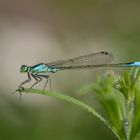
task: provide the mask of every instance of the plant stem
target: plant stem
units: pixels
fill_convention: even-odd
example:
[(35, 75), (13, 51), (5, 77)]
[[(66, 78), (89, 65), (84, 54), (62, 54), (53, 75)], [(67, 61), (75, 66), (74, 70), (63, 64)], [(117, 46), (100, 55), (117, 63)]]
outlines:
[(127, 140), (130, 140), (130, 136), (132, 125), (134, 110), (134, 102), (130, 100), (126, 100), (126, 120), (124, 126)]
[(31, 92), (29, 93), (42, 94), (42, 96), (44, 92), (44, 95), (52, 96), (53, 97), (69, 102), (79, 106), (91, 113), (91, 114), (95, 116), (109, 128), (111, 129), (116, 136), (117, 137), (120, 139), (118, 134), (116, 130), (115, 131), (115, 127), (114, 129), (109, 122), (104, 118), (96, 111), (95, 110), (94, 108), (88, 105), (83, 102), (78, 100), (79, 99), (76, 99), (73, 97), (68, 96), (60, 93), (52, 92), (45, 90), (44, 91), (40, 89), (35, 89), (25, 88), (21, 90), (18, 90), (16, 91), (28, 93)]

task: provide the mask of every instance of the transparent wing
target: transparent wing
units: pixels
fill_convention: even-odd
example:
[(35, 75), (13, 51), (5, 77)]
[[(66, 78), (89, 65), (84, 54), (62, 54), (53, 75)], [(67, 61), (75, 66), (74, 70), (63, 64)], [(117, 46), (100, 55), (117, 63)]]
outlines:
[(87, 55), (76, 57), (71, 59), (65, 60), (56, 61), (51, 63), (46, 64), (48, 67), (53, 68), (63, 69), (67, 69), (88, 68), (96, 66), (98, 66), (111, 63), (113, 59), (113, 55), (111, 53), (102, 51), (103, 52), (92, 53)]

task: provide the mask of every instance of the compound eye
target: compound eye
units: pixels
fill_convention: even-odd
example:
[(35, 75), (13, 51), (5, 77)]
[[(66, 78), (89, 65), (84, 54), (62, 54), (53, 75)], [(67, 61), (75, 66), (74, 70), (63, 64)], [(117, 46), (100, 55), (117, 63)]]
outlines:
[(23, 71), (27, 72), (25, 71), (27, 71), (27, 67), (23, 67)]
[(28, 68), (26, 65), (22, 65), (20, 71), (21, 72), (27, 72)]

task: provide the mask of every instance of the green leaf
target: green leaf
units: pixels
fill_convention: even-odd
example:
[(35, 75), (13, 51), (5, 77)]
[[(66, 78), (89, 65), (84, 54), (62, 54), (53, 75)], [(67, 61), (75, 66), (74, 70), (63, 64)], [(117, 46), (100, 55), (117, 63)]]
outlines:
[(136, 84), (135, 85), (134, 91), (135, 95), (135, 105), (134, 116), (132, 128), (131, 137), (132, 139), (135, 138), (135, 137), (140, 130), (140, 76), (139, 79), (138, 79)]
[(112, 126), (116, 131), (120, 139), (124, 139), (126, 137), (125, 134), (123, 123), (123, 118), (125, 118), (125, 100), (122, 94), (117, 90), (113, 88), (113, 85), (115, 81), (115, 78), (111, 76), (107, 77), (98, 78), (98, 80), (97, 84), (94, 84), (93, 87), (93, 91), (94, 91), (99, 94), (98, 98), (99, 102), (103, 105), (102, 106), (107, 114), (109, 119)]

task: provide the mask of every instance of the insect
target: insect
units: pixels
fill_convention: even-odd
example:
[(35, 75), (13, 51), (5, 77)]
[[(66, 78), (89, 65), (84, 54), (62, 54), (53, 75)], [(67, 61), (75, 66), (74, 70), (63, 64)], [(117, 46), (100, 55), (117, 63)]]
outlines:
[(50, 81), (50, 86), (51, 84), (51, 80), (49, 74), (50, 73), (55, 73), (59, 71), (65, 70), (86, 69), (90, 69), (100, 67), (138, 67), (140, 66), (140, 62), (136, 62), (122, 63), (111, 64), (111, 63), (113, 60), (113, 56), (110, 52), (102, 51), (100, 52), (98, 52), (89, 54), (82, 56), (77, 57), (70, 59), (65, 60), (61, 60), (49, 63), (40, 63), (36, 65), (32, 66), (22, 65), (20, 69), (20, 72), (23, 73), (27, 73), (27, 75), (28, 79), (24, 81), (19, 85), (19, 90), (20, 88), (22, 89), (24, 84), (25, 84), (31, 81), (32, 78), (35, 79), (35, 83), (29, 88), (31, 88), (37, 84), (42, 81), (43, 78), (46, 79), (46, 82), (43, 89), (43, 92), (48, 82), (49, 79)]

